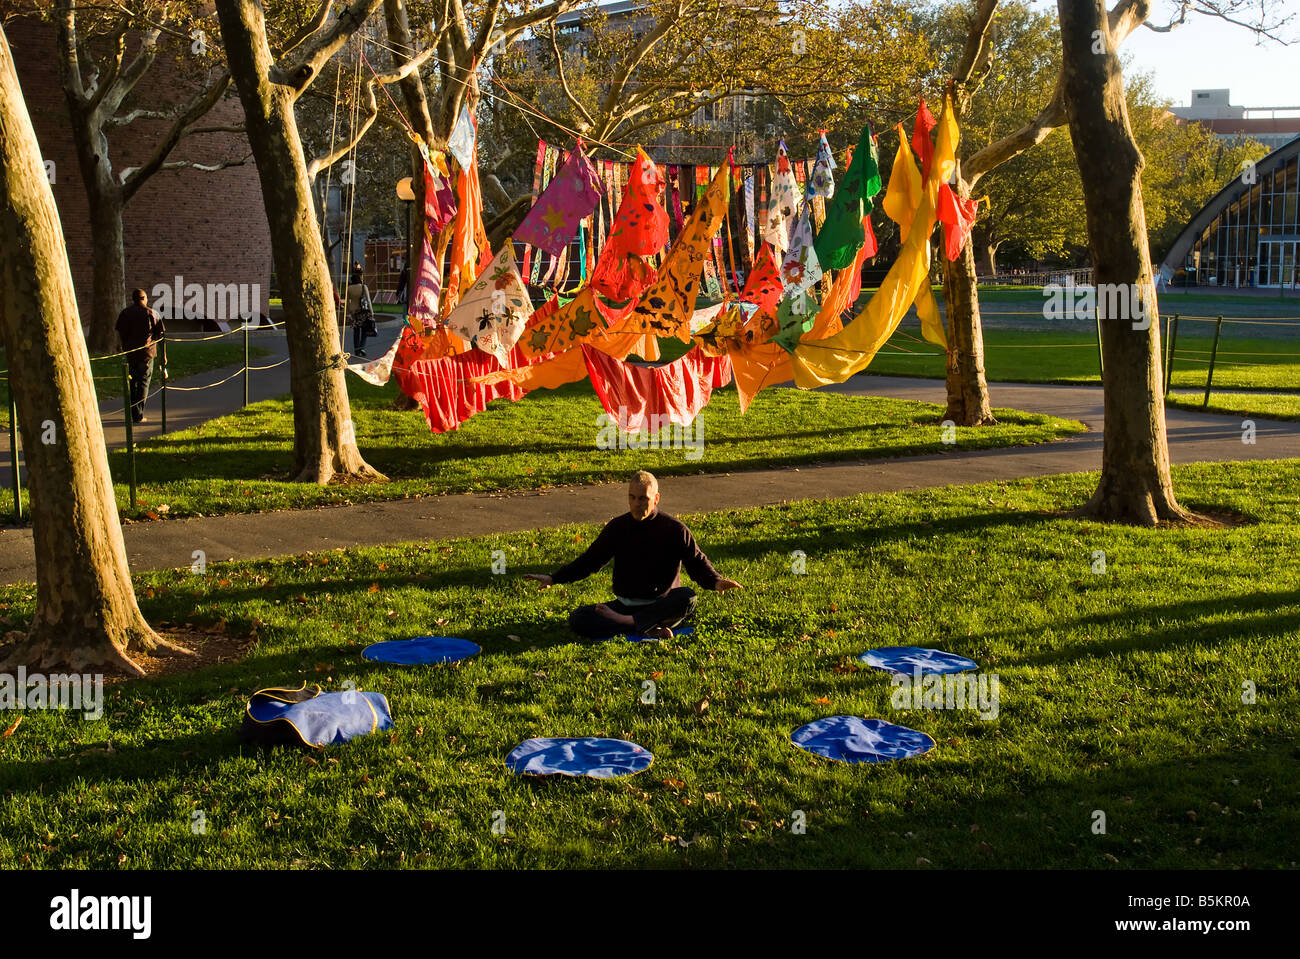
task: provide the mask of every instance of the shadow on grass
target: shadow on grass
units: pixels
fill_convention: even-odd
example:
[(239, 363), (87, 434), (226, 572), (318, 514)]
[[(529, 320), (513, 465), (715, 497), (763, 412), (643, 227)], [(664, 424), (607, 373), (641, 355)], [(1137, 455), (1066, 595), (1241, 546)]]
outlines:
[[(834, 764), (858, 779), (830, 822), (812, 820), (805, 835), (779, 831), (765, 841), (730, 846), (726, 863), (740, 868), (917, 868), (917, 858), (927, 858), (935, 868), (1174, 868), (1285, 867), (1294, 860), (1294, 850), (1284, 835), (1294, 828), (1294, 814), (1275, 802), (1256, 812), (1249, 807), (1254, 798), (1282, 786), (1300, 755), (1294, 743), (1275, 738), (1245, 751), (1200, 752), (1159, 762), (1104, 765), (1038, 783), (988, 762), (953, 764), (943, 758), (943, 744), (925, 758), (875, 767)], [(894, 775), (910, 780), (908, 808), (882, 807), (873, 794), (882, 778)], [(958, 800), (924, 784), (937, 774), (980, 784)], [(1235, 815), (1212, 815), (1207, 806), (1211, 800), (1245, 807)], [(1107, 834), (1092, 834), (1093, 809), (1107, 813)], [(717, 853), (684, 864), (702, 867), (722, 864)]]

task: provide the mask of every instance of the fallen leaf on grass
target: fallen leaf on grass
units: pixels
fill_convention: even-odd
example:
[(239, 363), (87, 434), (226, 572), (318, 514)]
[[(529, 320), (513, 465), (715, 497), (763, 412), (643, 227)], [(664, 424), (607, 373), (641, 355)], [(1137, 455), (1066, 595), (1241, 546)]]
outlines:
[(685, 782), (677, 779), (664, 779), (662, 781), (664, 785), (675, 790), (679, 790), (685, 787)]
[(815, 700), (816, 703), (821, 704), (830, 704), (830, 698), (825, 696), (819, 698)]
[(15, 719), (12, 725), (5, 730), (1, 738), (8, 738), (14, 733), (22, 721), (22, 717), (20, 716)]
[(380, 591), (380, 588), (377, 582), (372, 583), (368, 590), (369, 593), (376, 593)]
[(709, 700), (706, 697), (694, 705), (693, 710), (698, 715), (702, 715), (709, 707)]

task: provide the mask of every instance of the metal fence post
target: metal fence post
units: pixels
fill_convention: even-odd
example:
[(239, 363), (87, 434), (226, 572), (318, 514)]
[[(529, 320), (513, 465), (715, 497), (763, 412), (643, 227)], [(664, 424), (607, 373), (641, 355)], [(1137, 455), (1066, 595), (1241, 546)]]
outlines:
[(249, 342), (248, 321), (245, 319), (243, 328), (244, 361), (243, 390), (243, 405), (246, 407), (249, 403)]
[(125, 401), (125, 423), (127, 446), (128, 462), (129, 508), (133, 511), (136, 507), (136, 475), (133, 440), (133, 412), (131, 400), (129, 369), (129, 364), (124, 361), (122, 367)]
[(1176, 350), (1176, 340), (1179, 323), (1179, 314), (1175, 314), (1172, 321), (1172, 328), (1167, 348), (1167, 360), (1165, 368), (1165, 396), (1169, 394), (1172, 384), (1172, 366), (1174, 361)]
[(1207, 408), (1210, 400), (1212, 380), (1223, 321), (1222, 315), (1218, 315), (1216, 327), (1207, 377), (1203, 406), (1203, 408)]
[(160, 396), (161, 433), (167, 433), (167, 408), (166, 404), (167, 396), (167, 359), (166, 338), (160, 341), (160, 370), (162, 381)]
[(21, 484), (18, 454), (16, 416), (16, 402), (11, 382), (7, 377), (8, 396), (9, 402), (11, 467), (13, 488), (15, 522), (22, 522), (21, 493)]

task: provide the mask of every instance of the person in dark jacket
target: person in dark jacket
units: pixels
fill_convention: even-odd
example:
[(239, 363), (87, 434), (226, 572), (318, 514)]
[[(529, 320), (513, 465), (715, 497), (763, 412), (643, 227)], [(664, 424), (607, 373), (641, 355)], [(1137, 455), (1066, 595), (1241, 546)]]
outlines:
[(738, 583), (719, 575), (682, 522), (658, 510), (660, 496), (656, 477), (644, 470), (635, 474), (629, 484), (629, 512), (610, 520), (582, 556), (551, 574), (526, 573), (526, 578), (542, 583), (541, 588), (580, 580), (600, 570), (613, 558), (614, 602), (578, 607), (569, 617), (570, 628), (586, 638), (601, 639), (628, 632), (657, 639), (671, 638), (672, 628), (686, 619), (696, 606), (696, 593), (679, 582), (682, 565), (699, 586), (721, 592), (742, 587)]
[(123, 351), (127, 351), (130, 385), (130, 406), (133, 423), (145, 423), (144, 406), (148, 394), (158, 342), (162, 340), (165, 334), (164, 324), (158, 313), (148, 307), (147, 293), (140, 288), (132, 291), (132, 304), (121, 312), (116, 322), (116, 328)]

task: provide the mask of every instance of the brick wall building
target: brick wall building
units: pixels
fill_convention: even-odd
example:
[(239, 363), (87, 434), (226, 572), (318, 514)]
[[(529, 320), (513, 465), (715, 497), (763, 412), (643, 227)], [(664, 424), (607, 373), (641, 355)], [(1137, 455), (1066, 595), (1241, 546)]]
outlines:
[[(191, 170), (160, 171), (147, 181), (126, 208), (124, 221), (127, 287), (122, 294), (124, 307), (131, 286), (152, 291), (157, 284), (174, 285), (176, 276), (200, 285), (255, 284), (260, 287), (260, 312), (267, 312), (272, 264), (269, 229), (255, 165), (243, 134), (217, 133), (184, 137), (168, 159), (207, 163), (248, 156), (244, 165), (213, 172)], [(69, 127), (68, 113), (59, 78), (54, 29), (38, 22), (14, 19), (4, 27), (44, 160), (53, 162), (53, 190), (63, 228), (83, 323), (90, 312), (93, 253), (89, 229), (88, 203)], [(115, 174), (146, 161), (168, 122), (143, 118), (108, 135)], [(192, 95), (162, 51), (137, 88), (139, 106), (156, 109)], [(233, 88), (200, 125), (242, 124), (242, 108)], [(128, 44), (128, 56), (134, 53), (139, 43)]]

